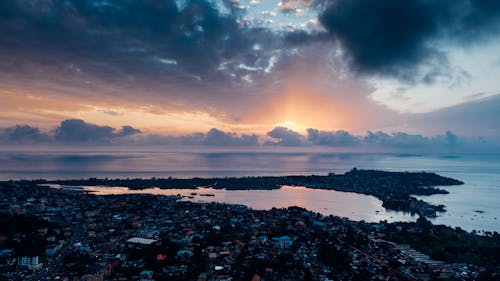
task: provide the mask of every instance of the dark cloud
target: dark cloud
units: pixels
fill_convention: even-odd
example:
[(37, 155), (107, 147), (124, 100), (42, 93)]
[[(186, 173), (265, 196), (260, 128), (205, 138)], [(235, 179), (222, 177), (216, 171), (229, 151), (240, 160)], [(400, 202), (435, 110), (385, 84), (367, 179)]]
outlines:
[(215, 128), (214, 128), (205, 133), (196, 133), (178, 136), (162, 135), (146, 135), (136, 140), (135, 144), (142, 145), (178, 145), (201, 146), (233, 146), (231, 147), (240, 146), (256, 146), (260, 145), (258, 136), (254, 134), (250, 135), (244, 134), (240, 135), (229, 132), (224, 132)]
[[(348, 55), (353, 69), (361, 73), (391, 75), (409, 81), (413, 80), (419, 67), (423, 65), (430, 69), (431, 75), (445, 75), (447, 64), (447, 56), (436, 48), (437, 41), (443, 40), (461, 45), (470, 44), (500, 31), (500, 1), (494, 0), (444, 0), (440, 1), (418, 0), (401, 1), (397, 0), (331, 0), (329, 6), (319, 17), (320, 21), (330, 35), (341, 43)], [(428, 75), (426, 81), (432, 81)]]
[[(418, 151), (430, 151), (437, 152), (458, 149), (462, 151), (487, 151), (493, 149), (498, 149), (498, 142), (489, 138), (466, 138), (460, 137), (450, 131), (434, 136), (427, 136), (402, 132), (388, 133), (382, 131), (368, 132), (362, 136), (356, 136), (347, 131), (323, 131), (309, 127), (306, 136), (285, 127), (279, 126), (268, 132), (266, 136), (259, 136), (255, 134), (238, 134), (224, 131), (214, 128), (205, 133), (196, 133), (176, 136), (172, 135), (147, 134), (130, 126), (124, 126), (119, 130), (109, 126), (102, 126), (91, 124), (79, 119), (69, 119), (61, 122), (60, 126), (54, 129), (51, 134), (43, 132), (38, 128), (25, 125), (18, 125), (11, 127), (0, 129), (0, 144), (26, 144), (35, 145), (52, 143), (62, 145), (82, 144), (91, 145), (125, 145), (146, 146), (157, 145), (180, 146), (231, 147), (257, 147), (268, 146), (299, 147), (324, 147), (346, 149), (351, 149), (357, 151), (403, 151), (407, 150)], [(272, 137), (272, 141), (265, 140)]]
[(0, 140), (6, 143), (29, 144), (33, 144), (45, 142), (52, 138), (48, 134), (41, 132), (39, 128), (28, 126), (30, 125), (18, 125), (11, 127), (0, 130)]
[(268, 132), (268, 136), (279, 140), (276, 142), (264, 143), (285, 146), (320, 146), (344, 148), (376, 150), (407, 149), (420, 149), (429, 150), (458, 147), (465, 144), (465, 141), (450, 131), (448, 131), (444, 134), (431, 137), (424, 136), (419, 134), (410, 134), (403, 132), (397, 132), (390, 134), (381, 131), (373, 132), (369, 131), (365, 136), (356, 136), (344, 130), (332, 131), (323, 131), (312, 128), (307, 129), (307, 138), (299, 133), (284, 127), (275, 127), (272, 131)]
[(355, 136), (352, 135), (348, 132), (343, 130), (333, 131), (322, 131), (312, 128), (307, 129), (308, 135), (308, 141), (313, 145), (338, 146), (336, 147), (349, 146), (353, 146), (359, 144), (359, 139)]
[(244, 134), (240, 136), (233, 133), (226, 133), (217, 129), (213, 128), (206, 134), (204, 139), (203, 144), (207, 145), (226, 146), (255, 146), (259, 144), (258, 138), (255, 134), (249, 135)]
[[(127, 79), (133, 82), (139, 79), (158, 79), (195, 85), (201, 81), (230, 79), (237, 69), (233, 69), (229, 72), (219, 71), (221, 64), (230, 61), (236, 61), (235, 67), (242, 64), (257, 68), (268, 62), (260, 56), (265, 56), (265, 48), (277, 40), (268, 40), (272, 34), (263, 29), (249, 28), (239, 23), (238, 16), (228, 0), (224, 2), (228, 12), (224, 13), (211, 1), (199, 0), (186, 1), (184, 6), (173, 0), (153, 1), (133, 0), (129, 1), (115, 0), (102, 1), (98, 0), (82, 1), (78, 0), (58, 1), (54, 0), (36, 1), (26, 1), (6, 0), (0, 2), (0, 51), (5, 55), (5, 61), (0, 66), (9, 67), (10, 71), (26, 72), (35, 75), (28, 66), (38, 63), (40, 65), (50, 64), (62, 74), (88, 78), (89, 73), (109, 83), (122, 82)], [(251, 47), (258, 43), (261, 49), (260, 55)], [(23, 62), (22, 57), (28, 58)]]
[(108, 143), (117, 138), (128, 136), (139, 133), (141, 131), (129, 126), (125, 126), (116, 134), (115, 129), (109, 126), (102, 126), (86, 123), (85, 121), (78, 119), (69, 119), (61, 122), (60, 126), (55, 129), (54, 139), (59, 142), (67, 142), (90, 143)]
[(133, 126), (125, 125), (127, 126), (123, 126), (119, 132), (118, 131), (117, 136), (122, 137), (128, 136), (141, 133), (141, 130), (131, 127)]
[(462, 141), (459, 137), (450, 131), (448, 131), (442, 136), (438, 136), (436, 137), (436, 141), (441, 144), (447, 146), (455, 146), (459, 145)]
[(114, 128), (107, 126), (101, 126), (87, 123), (82, 120), (78, 119), (70, 119), (62, 121), (60, 127), (57, 128), (54, 136), (56, 141), (67, 142), (108, 142), (115, 136), (114, 132)]
[(374, 132), (369, 131), (365, 137), (361, 140), (367, 145), (376, 147), (399, 148), (446, 148), (455, 147), (462, 143), (462, 140), (456, 135), (450, 131), (448, 131), (443, 135), (439, 135), (432, 137), (428, 137), (418, 134), (410, 134), (403, 132), (397, 132), (390, 134), (385, 133), (380, 131)]
[(297, 132), (281, 126), (277, 126), (272, 130), (267, 133), (268, 136), (272, 138), (278, 140), (275, 142), (271, 142), (267, 144), (269, 144), (285, 146), (298, 146), (306, 144), (306, 139), (304, 136)]
[(390, 135), (386, 133), (380, 131), (374, 132), (369, 131), (363, 140), (367, 144), (379, 146), (384, 147), (420, 147), (426, 145), (428, 141), (426, 137), (416, 134), (413, 135), (402, 132), (397, 132)]

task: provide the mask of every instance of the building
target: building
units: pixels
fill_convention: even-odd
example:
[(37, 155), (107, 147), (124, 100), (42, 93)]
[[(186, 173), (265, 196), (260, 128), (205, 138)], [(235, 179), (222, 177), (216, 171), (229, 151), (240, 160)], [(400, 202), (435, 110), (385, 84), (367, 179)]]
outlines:
[(43, 264), (41, 262), (40, 264), (39, 256), (21, 256), (20, 258), (19, 256), (17, 260), (18, 266), (25, 267), (27, 267), (31, 269), (38, 269), (42, 268)]

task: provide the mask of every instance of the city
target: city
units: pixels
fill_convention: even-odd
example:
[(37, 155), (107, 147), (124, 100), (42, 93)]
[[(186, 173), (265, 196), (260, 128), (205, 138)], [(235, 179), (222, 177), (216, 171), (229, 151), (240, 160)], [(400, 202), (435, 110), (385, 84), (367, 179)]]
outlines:
[[(403, 237), (402, 233), (414, 233), (423, 239), (423, 232), (439, 231), (423, 218), (416, 223), (396, 224), (354, 222), (341, 217), (325, 216), (295, 207), (265, 211), (252, 210), (240, 205), (183, 202), (176, 196), (131, 195), (116, 195), (98, 196), (78, 191), (62, 190), (38, 186), (26, 181), (1, 183), (0, 211), (2, 222), (0, 241), (1, 276), (5, 280), (348, 280), (493, 280), (498, 279), (498, 250), (500, 238), (497, 232), (482, 236), (456, 231), (456, 235), (468, 235), (479, 244), (496, 245), (488, 254), (482, 253), (483, 249), (475, 249), (474, 264), (438, 261), (412, 248), (409, 244), (397, 243), (386, 239)], [(469, 250), (464, 250), (464, 256), (468, 254)]]

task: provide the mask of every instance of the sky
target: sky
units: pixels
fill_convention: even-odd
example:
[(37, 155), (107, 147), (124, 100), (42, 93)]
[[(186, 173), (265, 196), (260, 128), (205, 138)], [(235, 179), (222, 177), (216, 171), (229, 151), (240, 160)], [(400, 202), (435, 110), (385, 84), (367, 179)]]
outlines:
[(490, 147), (500, 142), (500, 5), (499, 0), (249, 0), (1, 0), (0, 8), (0, 144), (78, 143), (230, 145), (239, 146), (269, 145), (288, 146), (319, 145), (334, 147), (388, 146), (393, 147), (445, 147), (463, 144)]

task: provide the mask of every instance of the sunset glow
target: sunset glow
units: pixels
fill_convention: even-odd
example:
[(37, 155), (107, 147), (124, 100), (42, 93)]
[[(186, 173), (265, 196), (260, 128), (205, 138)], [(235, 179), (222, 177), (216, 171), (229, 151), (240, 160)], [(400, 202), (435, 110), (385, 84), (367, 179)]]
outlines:
[[(377, 131), (380, 138), (412, 135), (410, 143), (424, 139), (439, 139), (448, 132), (473, 142), (483, 138), (491, 145), (499, 139), (498, 118), (500, 61), (498, 54), (500, 38), (493, 36), (498, 17), (494, 14), (482, 15), (483, 7), (477, 3), (476, 9), (460, 9), (462, 1), (446, 7), (431, 7), (456, 20), (446, 20), (429, 15), (429, 27), (409, 12), (404, 17), (412, 20), (397, 30), (385, 30), (396, 18), (379, 16), (394, 13), (390, 4), (371, 7), (373, 13), (362, 22), (351, 21), (348, 17), (366, 17), (362, 3), (319, 4), (314, 1), (199, 1), (165, 1), (156, 6), (148, 2), (132, 1), (87, 2), (69, 1), (62, 6), (53, 1), (10, 1), (1, 7), (0, 74), (0, 125), (4, 130), (4, 142), (32, 142), (53, 140), (65, 120), (76, 120), (63, 124), (110, 133), (94, 137), (107, 142), (171, 142), (183, 142), (182, 136), (201, 142), (209, 131), (231, 143), (266, 143), (274, 127), (284, 127), (296, 133), (290, 142), (272, 138), (270, 143), (312, 145), (309, 133), (316, 131), (332, 145), (344, 143), (343, 135), (357, 144), (365, 142), (364, 137)], [(125, 141), (118, 132), (124, 125), (129, 135)], [(463, 22), (459, 32), (449, 22)], [(346, 5), (344, 14), (336, 5)], [(477, 23), (468, 18), (485, 18)], [(469, 11), (458, 15), (457, 10)]]
[(500, 275), (500, 84), (500, 0), (0, 0), (0, 280), (206, 280), (310, 280), (497, 280)]

